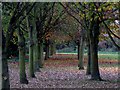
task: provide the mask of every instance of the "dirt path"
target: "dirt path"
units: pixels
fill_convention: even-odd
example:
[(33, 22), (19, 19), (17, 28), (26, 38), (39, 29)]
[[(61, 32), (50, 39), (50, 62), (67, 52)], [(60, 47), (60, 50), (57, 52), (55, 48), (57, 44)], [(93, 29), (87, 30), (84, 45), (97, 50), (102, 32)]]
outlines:
[(117, 88), (118, 86), (117, 80), (118, 78), (118, 67), (113, 66), (109, 67), (110, 66), (104, 67), (106, 66), (100, 66), (100, 72), (101, 76), (105, 81), (90, 81), (90, 76), (86, 75), (86, 63), (85, 66), (85, 70), (78, 70), (77, 63), (78, 65), (78, 60), (76, 60), (76, 56), (66, 55), (68, 56), (62, 55), (58, 56), (58, 55), (53, 56), (53, 57), (46, 61), (45, 62), (44, 68), (41, 69), (41, 72), (35, 72), (36, 78), (30, 78), (28, 75), (28, 64), (26, 64), (26, 67), (27, 77), (29, 81), (29, 84), (25, 85), (26, 84), (20, 84), (19, 81), (19, 74), (18, 63), (12, 63), (14, 62), (9, 63), (10, 80), (11, 88)]

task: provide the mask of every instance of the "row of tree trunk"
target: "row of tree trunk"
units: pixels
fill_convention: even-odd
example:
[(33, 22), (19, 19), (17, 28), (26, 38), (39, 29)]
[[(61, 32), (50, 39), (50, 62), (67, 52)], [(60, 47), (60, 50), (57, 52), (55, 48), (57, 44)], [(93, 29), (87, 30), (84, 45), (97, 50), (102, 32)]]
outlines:
[[(39, 42), (39, 40), (37, 34), (38, 36), (38, 32), (37, 32), (35, 23), (32, 23), (32, 25), (30, 25), (30, 22), (28, 17), (26, 17), (27, 27), (27, 29), (29, 33), (29, 76), (33, 78), (35, 77), (35, 72), (39, 72), (40, 70), (40, 68), (42, 68), (44, 64), (44, 56), (43, 52), (45, 51), (43, 49), (44, 43), (42, 38)], [(25, 44), (25, 40), (24, 35), (21, 29), (19, 28), (17, 35), (18, 33), (18, 38), (19, 54), (19, 63), (20, 73), (19, 71), (20, 75), (19, 73), (20, 77), (20, 83), (27, 84), (28, 84), (28, 81), (26, 76), (25, 67), (25, 49), (26, 45)], [(49, 57), (49, 56), (54, 54), (55, 53), (54, 48), (56, 47), (52, 46), (55, 44), (50, 44), (48, 39), (47, 41), (46, 39), (45, 45), (46, 51), (45, 55), (45, 59), (46, 61)], [(33, 22), (35, 22), (34, 20)]]
[[(43, 47), (43, 42), (39, 43), (35, 43), (33, 39), (32, 26), (29, 33), (29, 40), (30, 38), (29, 45), (29, 76), (31, 77), (35, 77), (35, 74), (33, 73), (38, 72), (40, 71), (40, 68), (42, 68), (44, 64), (44, 60)], [(25, 40), (24, 36), (20, 30), (19, 30), (18, 34), (19, 50), (19, 59), (20, 75), (20, 82), (23, 83), (27, 84), (28, 82), (25, 71)], [(55, 54), (55, 53), (54, 49), (55, 50), (53, 45), (47, 44), (46, 47), (45, 59), (46, 61), (49, 57), (50, 56), (54, 54)]]

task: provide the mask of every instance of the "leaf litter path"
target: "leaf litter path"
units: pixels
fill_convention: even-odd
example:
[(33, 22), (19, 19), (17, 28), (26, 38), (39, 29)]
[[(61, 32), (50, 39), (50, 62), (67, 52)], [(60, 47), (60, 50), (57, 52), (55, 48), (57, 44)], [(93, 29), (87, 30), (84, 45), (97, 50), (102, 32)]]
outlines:
[(101, 66), (100, 64), (100, 72), (102, 79), (107, 80), (105, 81), (93, 81), (89, 80), (90, 78), (90, 76), (88, 75), (86, 75), (86, 62), (84, 63), (85, 65), (85, 69), (83, 70), (78, 70), (78, 66), (77, 68), (78, 62), (77, 57), (74, 55), (66, 55), (59, 54), (55, 55), (48, 60), (45, 61), (44, 68), (41, 69), (41, 72), (36, 72), (35, 74), (36, 78), (30, 78), (28, 74), (28, 63), (26, 63), (26, 67), (27, 79), (29, 80), (29, 84), (20, 84), (19, 79), (19, 64), (16, 62), (9, 62), (9, 66), (10, 80), (10, 87), (13, 88), (118, 88), (118, 84), (120, 84), (120, 83), (117, 83), (118, 75), (118, 67), (116, 66), (112, 66), (112, 64), (109, 66)]

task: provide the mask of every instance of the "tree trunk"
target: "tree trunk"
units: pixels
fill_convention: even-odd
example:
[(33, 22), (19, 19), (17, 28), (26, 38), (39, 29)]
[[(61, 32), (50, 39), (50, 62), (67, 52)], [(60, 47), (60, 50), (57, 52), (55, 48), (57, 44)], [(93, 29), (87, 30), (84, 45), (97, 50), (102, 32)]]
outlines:
[(49, 47), (49, 56), (52, 56), (53, 54), (52, 48), (52, 44), (50, 44)]
[[(2, 69), (1, 67), (2, 71), (2, 75), (1, 79), (2, 77), (1, 81), (2, 79), (1, 84), (2, 84), (1, 87), (3, 90), (6, 89), (6, 90), (10, 90), (10, 86), (9, 77), (8, 62), (7, 60), (8, 58), (8, 51), (7, 53), (9, 44), (12, 34), (8, 33), (7, 34), (5, 39), (4, 32), (2, 29), (2, 39), (1, 37), (2, 40), (0, 40), (1, 41), (2, 41), (2, 56), (1, 55), (2, 59), (1, 62), (2, 60)], [(10, 31), (12, 27), (10, 23), (9, 26), (8, 31)], [(0, 23), (0, 25), (1, 25), (1, 24)]]
[(93, 23), (93, 27), (92, 28), (94, 29), (90, 30), (90, 45), (91, 59), (91, 79), (94, 80), (101, 80), (100, 73), (99, 72), (98, 59), (98, 48), (99, 36), (100, 32), (99, 34), (99, 24), (98, 20), (94, 22)]
[(91, 60), (91, 56), (90, 49), (90, 44), (88, 39), (88, 57), (87, 68), (86, 75), (90, 75), (91, 73), (91, 62), (90, 64)]
[[(2, 46), (0, 45), (0, 90), (2, 89)], [(0, 40), (0, 44), (3, 43), (1, 41), (3, 40)], [(1, 32), (0, 34), (1, 35)], [(1, 36), (0, 37), (1, 39)]]
[(34, 71), (34, 67), (33, 54), (33, 45), (30, 44), (29, 47), (29, 73), (30, 77), (35, 77)]
[(2, 70), (2, 76), (1, 74), (2, 78), (2, 83), (1, 81), (2, 85), (1, 88), (4, 90), (4, 89), (9, 90), (10, 88), (9, 78), (8, 65), (6, 53), (3, 51), (2, 54), (1, 58), (2, 56), (2, 65), (1, 63), (2, 67), (1, 70), (2, 68), (1, 72)]
[(55, 53), (55, 46), (53, 42), (50, 46), (50, 56), (54, 55)]
[(34, 46), (34, 70), (38, 72), (40, 71), (39, 64), (39, 46), (37, 42)]
[[(9, 41), (9, 37), (8, 39), (6, 35), (6, 41), (5, 38), (3, 29), (2, 31), (2, 35), (0, 35), (1, 38), (0, 39), (1, 39), (0, 42), (1, 44), (2, 42), (2, 46), (0, 46), (0, 56), (1, 54), (0, 58), (3, 60), (0, 60), (1, 61), (0, 64), (0, 68), (1, 66), (0, 71), (0, 75), (1, 73), (0, 77), (0, 81), (1, 85), (0, 84), (0, 89), (1, 89), (5, 90), (3, 89), (10, 90), (10, 86), (9, 77), (8, 65), (7, 56), (8, 58), (7, 53), (7, 52)], [(0, 22), (1, 23), (1, 20)], [(1, 25), (2, 24), (0, 24), (0, 25)]]
[[(81, 58), (79, 58), (80, 54), (80, 42), (77, 43), (78, 49), (77, 51), (78, 53), (77, 52), (78, 60)], [(78, 66), (79, 68), (79, 63)]]
[(79, 68), (80, 69), (84, 69), (83, 64), (84, 57), (83, 59), (84, 53), (84, 38), (85, 37), (81, 36), (80, 41), (79, 53), (78, 57), (79, 55), (79, 66), (78, 64)]
[(23, 34), (19, 28), (18, 33), (18, 40), (19, 54), (19, 60), (20, 74), (20, 83), (24, 84), (28, 84), (28, 81), (26, 77), (25, 66), (25, 39), (23, 35)]
[(30, 77), (35, 77), (34, 71), (34, 67), (33, 54), (33, 47), (34, 43), (33, 42), (33, 38), (32, 33), (33, 35), (32, 30), (32, 26), (30, 30), (29, 28), (29, 37), (30, 41), (29, 46), (29, 73)]
[[(1, 29), (0, 34), (0, 90), (2, 89), (2, 33), (1, 30), (2, 32), (1, 23), (2, 25), (1, 18), (1, 14), (0, 15), (0, 31)], [(0, 12), (1, 13), (1, 11)]]
[(56, 54), (56, 46), (54, 42), (53, 45), (53, 54)]
[[(33, 26), (33, 43), (34, 41), (33, 50), (33, 54), (34, 68), (35, 73), (36, 71), (39, 72), (40, 71), (39, 64), (39, 48), (37, 34), (38, 36), (37, 30), (37, 26), (36, 19), (34, 17), (32, 22), (31, 22)], [(36, 11), (36, 7), (34, 7), (33, 12), (33, 13), (36, 18), (36, 13), (35, 15)]]
[(37, 36), (37, 32), (35, 32), (34, 37), (35, 38), (34, 41), (35, 45), (34, 43), (34, 68), (35, 72), (39, 72), (40, 71), (39, 64), (39, 46)]
[(91, 45), (91, 79), (96, 80), (100, 80), (100, 76), (98, 64), (98, 59), (97, 50), (95, 50), (97, 46), (94, 45), (97, 45), (93, 43), (95, 42), (91, 42), (90, 47)]
[[(33, 48), (34, 44), (33, 39), (33, 26), (29, 25), (30, 24), (29, 19), (29, 18), (30, 17), (26, 16), (27, 28), (27, 29), (29, 33), (29, 76), (34, 78), (35, 76), (34, 71), (34, 67), (33, 54)], [(25, 14), (26, 15), (26, 11)], [(29, 26), (30, 26), (30, 27), (29, 28)]]
[(39, 58), (40, 62), (39, 67), (42, 68), (43, 68), (44, 63), (43, 52), (43, 41), (41, 41), (39, 45), (39, 52), (40, 50), (39, 54)]
[(49, 56), (49, 42), (50, 41), (46, 40), (46, 51), (45, 56), (45, 60), (48, 60)]

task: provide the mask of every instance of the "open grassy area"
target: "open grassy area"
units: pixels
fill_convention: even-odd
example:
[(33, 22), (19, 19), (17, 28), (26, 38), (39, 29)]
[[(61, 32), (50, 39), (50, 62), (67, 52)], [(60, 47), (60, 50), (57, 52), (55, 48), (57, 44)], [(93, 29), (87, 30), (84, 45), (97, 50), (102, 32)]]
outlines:
[[(103, 52), (99, 51), (98, 54), (99, 59), (112, 60), (120, 60), (118, 52)], [(68, 54), (69, 56), (69, 58), (75, 58), (76, 57), (77, 59), (77, 53), (75, 52), (58, 52), (55, 54), (64, 54), (62, 55), (66, 54), (64, 55)], [(19, 61), (19, 58), (17, 57), (13, 57), (15, 58), (10, 58), (9, 61)], [(28, 62), (29, 56), (28, 55), (30, 54), (26, 54), (25, 59), (26, 62)], [(87, 57), (87, 53), (85, 51), (84, 56), (86, 59)], [(71, 54), (73, 55), (70, 55)]]
[[(118, 52), (103, 52), (99, 51), (98, 54), (99, 59), (104, 59), (117, 60), (119, 59), (119, 55)], [(75, 52), (57, 52), (60, 54), (73, 54), (77, 55), (77, 53)], [(84, 57), (87, 57), (87, 53), (83, 54), (86, 56)]]

